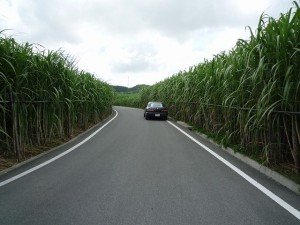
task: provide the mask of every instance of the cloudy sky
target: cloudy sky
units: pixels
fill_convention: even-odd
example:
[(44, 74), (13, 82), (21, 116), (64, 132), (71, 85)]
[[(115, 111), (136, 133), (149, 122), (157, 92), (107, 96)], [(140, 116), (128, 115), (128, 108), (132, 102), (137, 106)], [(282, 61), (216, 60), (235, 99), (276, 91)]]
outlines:
[(249, 39), (249, 31), (244, 28), (248, 26), (255, 30), (260, 15), (264, 12), (273, 17), (278, 18), (281, 13), (285, 13), (293, 4), (293, 0), (0, 0), (0, 30), (11, 29), (4, 34), (11, 35), (19, 42), (36, 43), (42, 45), (47, 49), (54, 50), (62, 49), (77, 59), (79, 69), (93, 73), (96, 77), (113, 85), (133, 86), (137, 84), (153, 84), (201, 62), (205, 59), (211, 59), (213, 55), (233, 48), (238, 38)]

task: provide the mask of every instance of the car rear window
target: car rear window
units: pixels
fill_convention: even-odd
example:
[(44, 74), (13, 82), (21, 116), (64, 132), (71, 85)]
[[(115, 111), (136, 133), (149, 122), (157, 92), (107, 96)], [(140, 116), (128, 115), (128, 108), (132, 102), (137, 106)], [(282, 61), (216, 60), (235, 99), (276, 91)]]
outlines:
[(163, 107), (163, 104), (161, 103), (153, 103), (152, 102), (151, 107)]

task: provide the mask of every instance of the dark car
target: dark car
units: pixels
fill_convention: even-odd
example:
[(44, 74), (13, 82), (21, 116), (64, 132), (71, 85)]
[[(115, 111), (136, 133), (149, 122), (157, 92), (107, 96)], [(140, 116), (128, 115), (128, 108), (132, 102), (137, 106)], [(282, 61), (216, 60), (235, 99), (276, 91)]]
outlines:
[(148, 103), (145, 109), (144, 114), (145, 119), (147, 119), (154, 118), (167, 120), (168, 116), (168, 110), (166, 106), (161, 102), (148, 102)]

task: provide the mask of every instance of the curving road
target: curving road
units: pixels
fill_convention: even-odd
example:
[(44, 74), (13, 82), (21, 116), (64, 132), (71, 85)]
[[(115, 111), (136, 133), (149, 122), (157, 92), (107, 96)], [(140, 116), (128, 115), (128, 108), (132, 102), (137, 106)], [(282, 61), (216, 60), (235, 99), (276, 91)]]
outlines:
[(279, 225), (300, 224), (300, 196), (292, 192), (239, 161), (188, 130), (183, 129), (187, 136), (171, 124), (178, 126), (175, 122), (166, 121), (144, 120), (142, 110), (122, 107), (116, 107), (118, 115), (100, 130), (101, 124), (73, 141), (41, 157), (0, 176), (0, 224), (6, 225), (15, 224), (29, 225), (40, 224), (57, 224), (66, 225), (70, 224), (137, 225), (149, 225), (250, 224), (260, 225), (265, 224)]

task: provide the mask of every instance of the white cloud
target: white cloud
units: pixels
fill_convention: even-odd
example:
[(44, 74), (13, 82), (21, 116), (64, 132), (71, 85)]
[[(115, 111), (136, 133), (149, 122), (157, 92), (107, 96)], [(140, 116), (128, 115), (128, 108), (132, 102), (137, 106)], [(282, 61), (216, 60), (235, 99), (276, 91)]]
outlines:
[(201, 62), (205, 58), (210, 59), (213, 55), (225, 50), (230, 50), (235, 44), (238, 38), (247, 39), (250, 33), (244, 29), (249, 25), (255, 30), (260, 14), (264, 12), (278, 18), (279, 13), (285, 13), (292, 5), (293, 0), (212, 0), (208, 1), (202, 0), (190, 0), (186, 1), (178, 0), (97, 0), (82, 1), (68, 0), (61, 1), (57, 0), (28, 0), (24, 1), (12, 0), (1, 0), (0, 5), (0, 30), (11, 29), (7, 34), (13, 34), (16, 39), (21, 42), (39, 43), (49, 49), (55, 50), (61, 48), (78, 59), (79, 68), (93, 73), (98, 77), (114, 85), (127, 85), (129, 76), (130, 86), (143, 83), (152, 84)]

